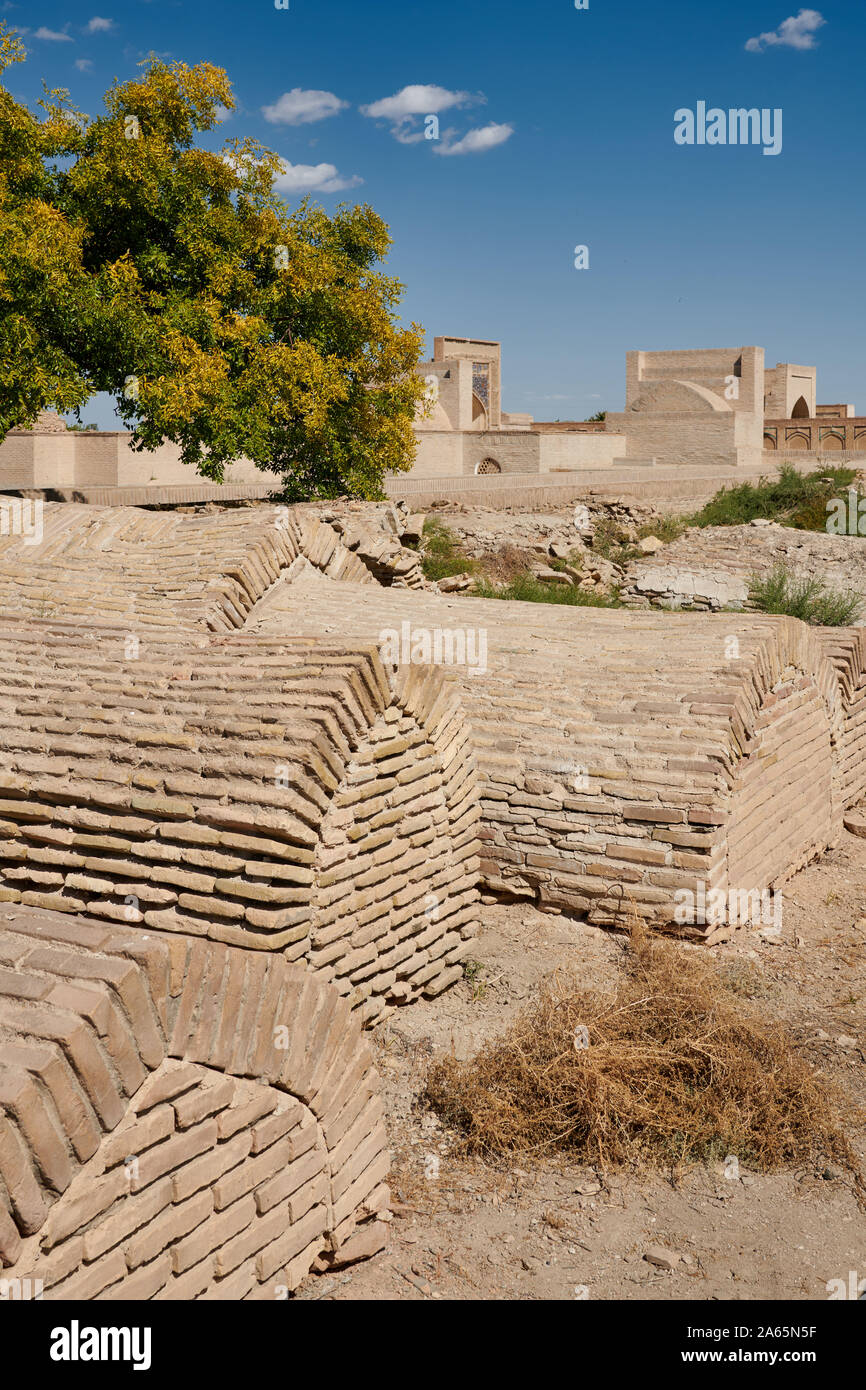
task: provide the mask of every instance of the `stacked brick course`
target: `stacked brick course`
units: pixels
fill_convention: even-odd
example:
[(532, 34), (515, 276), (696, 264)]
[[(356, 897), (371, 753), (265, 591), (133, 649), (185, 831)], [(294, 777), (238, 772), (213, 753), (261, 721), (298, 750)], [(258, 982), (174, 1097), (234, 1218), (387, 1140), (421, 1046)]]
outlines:
[(284, 1298), (311, 1269), (372, 1253), (384, 1243), (388, 1200), (386, 1140), (373, 1056), (348, 1002), (315, 974), (274, 954), (253, 953), (191, 938), (150, 935), (37, 910), (11, 908), (3, 915), (0, 943), (0, 1260), (19, 1278), (41, 1281), (47, 1298)]
[[(375, 1253), (386, 1239), (388, 1159), (377, 1075), (363, 1027), (420, 995), (434, 996), (456, 979), (478, 924), (478, 885), (619, 923), (633, 910), (660, 927), (673, 926), (676, 890), (773, 888), (840, 834), (842, 811), (866, 791), (866, 650), (860, 630), (814, 631), (795, 621), (750, 614), (666, 615), (447, 598), (418, 590), (417, 557), (347, 545), (336, 527), (296, 510), (262, 509), (198, 516), (47, 506), (41, 544), (0, 536), (0, 1259), (5, 1274), (41, 1281), (49, 1298), (253, 1299), (286, 1297), (309, 1272)], [(442, 650), (465, 663), (393, 655), (391, 634), (450, 635)]]
[[(486, 670), (466, 664), (443, 667), (466, 708), (481, 779), (483, 885), (581, 912), (600, 924), (618, 923), (632, 909), (662, 927), (674, 923), (677, 889), (761, 890), (777, 886), (839, 836), (842, 810), (862, 796), (866, 705), (862, 635), (859, 630), (813, 630), (796, 621), (753, 614), (657, 615), (373, 591), (351, 604), (338, 586), (319, 586), (301, 596), (288, 586), (249, 625), (261, 635), (322, 629), (379, 640), (387, 630), (461, 629), (486, 634)], [(687, 931), (698, 938), (714, 929), (696, 924)]]
[(197, 515), (47, 502), (42, 513), (42, 537), (37, 545), (31, 536), (0, 535), (0, 611), (68, 622), (113, 619), (141, 638), (155, 632), (228, 632), (242, 626), (253, 607), (300, 555), (331, 579), (374, 585), (387, 577), (396, 585), (419, 587), (421, 579), (418, 555), (398, 547), (393, 557), (372, 556), (369, 565), (347, 546), (329, 524), (286, 507), (259, 507)]
[(847, 807), (858, 804), (866, 794), (866, 627), (843, 629), (819, 629), (817, 635), (822, 651), (835, 670), (840, 690), (844, 719), (843, 736), (840, 742), (838, 774), (843, 805)]
[(68, 634), (12, 626), (0, 631), (0, 731), (5, 769), (0, 778), (0, 900), (210, 938), (257, 950), (275, 950), (324, 971), (369, 1021), (391, 1003), (437, 992), (455, 978), (477, 924), (477, 798), (473, 756), (457, 697), (434, 668), (413, 671), (392, 690), (376, 651), (332, 648), (310, 641), (221, 640), (204, 649), (151, 653), (151, 660), (125, 660), (122, 634), (94, 629)]
[(435, 995), (456, 979), (478, 923), (478, 810), (474, 757), (459, 699), (435, 668), (400, 672), (367, 643), (249, 637), (240, 631), (252, 610), (297, 565), (367, 590), (420, 583), (417, 555), (354, 551), (329, 524), (281, 508), (193, 517), (48, 506), (41, 543), (0, 536), (0, 1172), (0, 1269), (60, 1299), (246, 1299), (286, 1297), (309, 1272), (370, 1255), (383, 1247), (389, 1214), (388, 1165), (379, 1083), (362, 1027), (421, 994)]

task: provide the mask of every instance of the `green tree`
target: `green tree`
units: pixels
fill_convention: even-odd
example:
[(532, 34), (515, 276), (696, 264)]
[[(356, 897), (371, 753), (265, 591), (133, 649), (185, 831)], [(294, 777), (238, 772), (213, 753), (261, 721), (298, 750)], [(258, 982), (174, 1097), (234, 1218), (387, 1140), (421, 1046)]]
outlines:
[[(91, 392), (82, 372), (51, 327), (52, 321), (71, 316), (75, 303), (85, 297), (86, 279), (81, 260), (81, 229), (70, 225), (55, 205), (55, 180), (47, 162), (67, 154), (77, 135), (71, 111), (67, 117), (58, 109), (56, 93), (47, 92), (41, 121), (14, 100), (0, 83), (0, 439), (14, 426), (30, 424), (40, 409), (51, 403), (62, 409), (78, 408)], [(0, 23), (0, 74), (26, 57), (21, 42)]]
[[(284, 496), (380, 495), (383, 475), (410, 467), (414, 452), (412, 422), (425, 388), (415, 371), (423, 345), (419, 326), (401, 327), (397, 313), (403, 287), (381, 269), (391, 242), (387, 227), (369, 206), (340, 206), (332, 217), (306, 200), (290, 211), (274, 189), (282, 161), (252, 139), (228, 141), (218, 153), (195, 145), (196, 134), (216, 127), (219, 106), (234, 107), (230, 84), (222, 69), (148, 60), (140, 80), (114, 84), (105, 97), (105, 112), (92, 120), (75, 111), (64, 91), (45, 91), (40, 120), (0, 86), (0, 432), (28, 424), (44, 406), (77, 410), (97, 390), (110, 393), (138, 448), (151, 449), (168, 438), (201, 475), (220, 481), (227, 462), (244, 455), (281, 477)], [(19, 41), (0, 23), (0, 72), (24, 56)]]

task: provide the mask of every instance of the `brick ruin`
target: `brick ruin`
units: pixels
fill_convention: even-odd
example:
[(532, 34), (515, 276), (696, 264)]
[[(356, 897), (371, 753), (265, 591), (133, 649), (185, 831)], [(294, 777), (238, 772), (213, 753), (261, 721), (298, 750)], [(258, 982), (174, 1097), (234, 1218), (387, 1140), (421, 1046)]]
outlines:
[(456, 693), (445, 688), (436, 670), (398, 672), (392, 689), (376, 652), (343, 653), (315, 643), (217, 639), (210, 647), (123, 661), (124, 634), (97, 628), (72, 633), (41, 632), (34, 638), (1, 629), (0, 719), (6, 763), (0, 806), (0, 900), (214, 940), (253, 951), (278, 951), (336, 981), (370, 1023), (379, 1017), (390, 1000), (406, 1000), (452, 982), (464, 942), (475, 927), (477, 798), (472, 755)]
[[(2, 1276), (41, 1281), (47, 1298), (272, 1299), (294, 1291), (310, 1271), (336, 1267), (383, 1248), (389, 1215), (388, 1156), (380, 1087), (367, 1030), (396, 1007), (437, 995), (458, 978), (479, 923), (480, 890), (532, 899), (617, 926), (633, 911), (669, 931), (676, 888), (774, 888), (839, 837), (843, 811), (866, 793), (866, 653), (861, 629), (813, 630), (787, 618), (557, 608), (442, 595), (424, 588), (416, 554), (379, 535), (361, 536), (298, 511), (269, 507), (196, 515), (47, 504), (41, 544), (0, 536), (0, 1259)], [(445, 658), (393, 656), (385, 632), (448, 636)], [(471, 661), (455, 637), (484, 633)]]
[[(552, 606), (372, 590), (350, 602), (342, 586), (311, 582), (278, 586), (249, 626), (260, 635), (321, 630), (375, 640), (389, 628), (415, 635), (440, 629), (485, 631), (486, 663), (443, 665), (446, 678), (460, 692), (478, 765), (481, 809), (481, 886), (580, 913), (598, 925), (620, 925), (634, 912), (661, 928), (673, 925), (676, 889), (695, 891), (698, 883), (726, 892), (772, 889), (839, 838), (843, 811), (866, 793), (866, 634), (863, 629), (811, 629), (796, 620), (746, 613), (693, 615)], [(714, 929), (695, 924), (688, 933), (704, 940)]]
[(40, 1282), (51, 1299), (272, 1299), (297, 1287), (314, 1263), (369, 1254), (384, 1244), (388, 1159), (382, 1109), (371, 1051), (348, 1000), (314, 974), (277, 953), (251, 952), (199, 938), (140, 934), (58, 914), (15, 908), (7, 914), (0, 942), (4, 993), (0, 1007), (0, 1093), (4, 1114), (0, 1130), (0, 1256), (13, 1275)]
[(384, 1244), (388, 1158), (377, 1074), (363, 1029), (397, 1004), (438, 993), (457, 978), (478, 923), (478, 810), (474, 757), (458, 697), (435, 668), (387, 669), (374, 647), (303, 638), (271, 641), (239, 632), (256, 604), (281, 577), (306, 570), (369, 587), (420, 584), (417, 556), (374, 537), (350, 549), (333, 528), (281, 508), (197, 517), (48, 505), (41, 545), (4, 536), (0, 564), (0, 727), (4, 753), (0, 815), (0, 1256), (6, 1276), (42, 1281), (46, 1298), (275, 1298), (294, 1289), (309, 1272), (369, 1255)]

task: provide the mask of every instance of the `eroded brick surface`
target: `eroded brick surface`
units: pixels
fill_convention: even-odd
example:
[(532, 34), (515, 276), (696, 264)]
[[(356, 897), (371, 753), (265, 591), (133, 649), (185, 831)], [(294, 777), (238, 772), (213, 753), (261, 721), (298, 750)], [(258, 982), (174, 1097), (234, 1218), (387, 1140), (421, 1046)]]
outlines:
[[(379, 1084), (365, 1027), (420, 995), (435, 996), (458, 978), (478, 922), (479, 886), (560, 906), (607, 925), (634, 913), (670, 929), (677, 889), (774, 887), (838, 836), (843, 810), (866, 790), (866, 659), (860, 630), (812, 631), (798, 622), (746, 613), (671, 615), (449, 599), (421, 590), (416, 556), (299, 511), (267, 508), (202, 516), (49, 505), (40, 546), (0, 536), (0, 1264), (15, 1275), (43, 1281), (47, 1298), (277, 1298), (293, 1290), (310, 1271), (376, 1253), (388, 1231), (388, 1161)], [(437, 632), (451, 657), (429, 654)]]
[[(0, 1259), (16, 1276), (41, 1281), (47, 1298), (282, 1297), (296, 1287), (315, 1261), (326, 1266), (360, 1230), (367, 1245), (383, 1238), (388, 1154), (373, 1056), (349, 1003), (314, 973), (273, 953), (261, 978), (249, 969), (259, 957), (221, 944), (181, 936), (172, 941), (183, 986), (173, 998), (168, 992), (168, 940), (127, 930), (107, 930), (48, 912), (7, 908), (0, 941), (21, 944), (19, 994), (9, 984), (0, 1002)], [(125, 1082), (121, 1062), (136, 1062), (142, 1077)], [(57, 984), (90, 997), (53, 996)], [(32, 982), (44, 985), (36, 1002)], [(80, 1147), (82, 1133), (97, 1141)]]

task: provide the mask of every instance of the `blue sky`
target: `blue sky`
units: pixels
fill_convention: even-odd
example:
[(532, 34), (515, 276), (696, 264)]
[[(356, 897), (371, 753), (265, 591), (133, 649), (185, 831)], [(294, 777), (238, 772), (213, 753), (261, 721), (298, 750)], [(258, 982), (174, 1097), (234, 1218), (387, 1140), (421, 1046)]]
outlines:
[[(86, 4), (0, 0), (3, 18), (27, 31), (28, 63), (6, 74), (15, 96), (34, 102), (42, 82), (69, 87), (78, 105), (94, 115), (112, 78), (128, 79), (148, 52), (190, 63), (209, 61), (228, 70), (239, 107), (208, 142), (216, 148), (223, 136), (253, 134), (287, 161), (287, 189), (309, 186), (327, 210), (342, 200), (369, 202), (389, 223), (395, 241), (388, 267), (407, 284), (402, 317), (423, 323), (430, 349), (437, 333), (497, 339), (503, 343), (504, 407), (546, 419), (584, 418), (600, 408), (623, 408), (625, 350), (758, 344), (768, 360), (817, 364), (820, 401), (851, 401), (866, 415), (866, 351), (863, 332), (866, 189), (863, 168), (866, 7), (858, 0), (805, 9), (786, 0), (725, 0), (724, 4), (595, 0), (579, 11), (572, 0), (427, 0), (291, 0), (284, 11), (266, 0), (91, 0)], [(776, 157), (753, 145), (676, 145), (673, 113), (701, 102), (718, 107), (782, 108), (783, 144)], [(111, 426), (110, 407), (87, 407), (82, 418)], [(440, 140), (424, 140), (424, 114), (438, 114)], [(589, 246), (589, 270), (574, 269), (574, 247)], [(427, 110), (401, 120), (401, 112), (426, 103)], [(436, 88), (413, 98), (406, 87)]]

